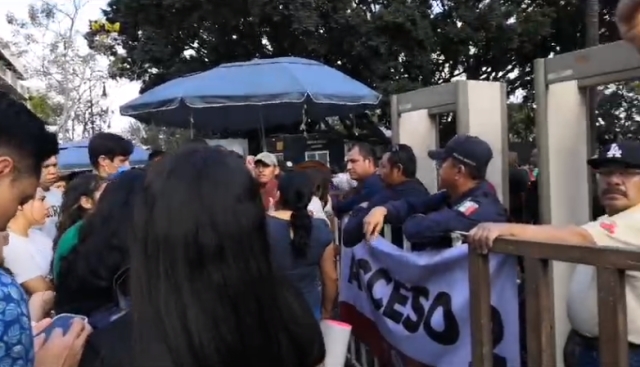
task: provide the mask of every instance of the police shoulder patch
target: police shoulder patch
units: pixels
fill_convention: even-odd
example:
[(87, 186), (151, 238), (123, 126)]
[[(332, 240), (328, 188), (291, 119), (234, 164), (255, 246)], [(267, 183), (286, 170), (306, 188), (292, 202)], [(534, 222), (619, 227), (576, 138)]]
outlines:
[(475, 212), (479, 207), (479, 205), (475, 202), (470, 199), (467, 199), (467, 200), (458, 205), (455, 209), (460, 212), (461, 212), (466, 216), (468, 216)]

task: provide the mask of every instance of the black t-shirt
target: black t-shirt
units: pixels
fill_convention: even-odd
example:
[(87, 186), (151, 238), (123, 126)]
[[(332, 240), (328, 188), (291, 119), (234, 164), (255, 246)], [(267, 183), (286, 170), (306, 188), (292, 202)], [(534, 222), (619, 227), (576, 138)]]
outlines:
[(516, 167), (509, 167), (509, 198), (510, 214), (512, 218), (519, 222), (524, 220), (523, 215), (524, 200), (529, 184), (529, 177), (528, 172), (524, 169)]

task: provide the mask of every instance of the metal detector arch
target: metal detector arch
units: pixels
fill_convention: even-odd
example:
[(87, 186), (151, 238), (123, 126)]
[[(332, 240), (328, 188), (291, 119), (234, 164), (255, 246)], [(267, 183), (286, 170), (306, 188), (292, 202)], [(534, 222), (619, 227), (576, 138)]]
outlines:
[[(535, 60), (534, 73), (536, 111), (536, 136), (539, 154), (539, 190), (541, 219), (544, 224), (565, 225), (583, 224), (589, 222), (591, 213), (589, 179), (590, 173), (586, 161), (594, 152), (589, 149), (590, 135), (585, 92), (584, 88), (623, 81), (640, 77), (640, 55), (630, 44), (621, 41), (559, 55), (550, 58)], [(556, 351), (562, 351), (570, 327), (566, 311), (567, 296), (570, 279), (575, 265), (553, 261), (552, 268)], [(556, 352), (556, 366), (563, 366), (562, 353)]]
[(438, 126), (437, 115), (452, 112), (456, 114), (456, 133), (476, 135), (487, 141), (492, 147), (494, 156), (487, 173), (488, 180), (494, 185), (499, 196), (505, 205), (508, 206), (508, 137), (506, 84), (498, 82), (459, 80), (450, 83), (424, 88), (401, 94), (391, 96), (392, 138), (393, 143), (403, 143), (412, 147), (417, 157), (418, 167), (418, 177), (432, 193), (437, 191), (437, 170), (427, 155), (428, 150), (439, 148)]

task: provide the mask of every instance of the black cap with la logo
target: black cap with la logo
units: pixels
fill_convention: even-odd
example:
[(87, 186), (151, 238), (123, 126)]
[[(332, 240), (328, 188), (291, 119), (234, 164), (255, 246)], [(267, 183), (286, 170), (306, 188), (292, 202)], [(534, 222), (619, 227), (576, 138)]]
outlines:
[(636, 169), (640, 169), (640, 142), (627, 140), (609, 144), (604, 146), (599, 149), (598, 154), (587, 161), (589, 166), (594, 169), (598, 169), (610, 166), (619, 166)]

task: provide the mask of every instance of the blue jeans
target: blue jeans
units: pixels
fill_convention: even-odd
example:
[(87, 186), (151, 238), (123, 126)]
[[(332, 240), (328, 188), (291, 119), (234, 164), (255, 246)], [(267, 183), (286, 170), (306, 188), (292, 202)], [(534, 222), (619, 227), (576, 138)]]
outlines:
[[(571, 331), (564, 348), (564, 358), (566, 367), (601, 367), (597, 340), (582, 336), (575, 331)], [(640, 347), (630, 345), (629, 352), (629, 367), (640, 367)]]
[[(579, 367), (600, 367), (599, 351), (591, 348), (585, 347), (581, 347), (578, 354), (577, 362)], [(640, 349), (632, 348), (629, 352), (629, 367), (640, 367)]]

